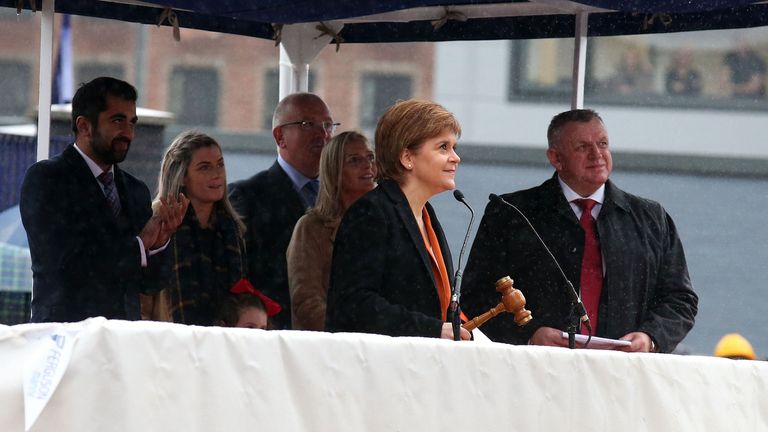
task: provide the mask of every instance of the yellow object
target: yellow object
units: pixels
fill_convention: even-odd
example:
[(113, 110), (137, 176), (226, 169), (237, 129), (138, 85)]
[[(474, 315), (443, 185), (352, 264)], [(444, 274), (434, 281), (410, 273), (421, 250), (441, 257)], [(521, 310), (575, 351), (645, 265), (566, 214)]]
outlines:
[(718, 357), (743, 359), (756, 360), (756, 356), (752, 346), (749, 341), (738, 333), (731, 333), (722, 337), (716, 346), (713, 354)]

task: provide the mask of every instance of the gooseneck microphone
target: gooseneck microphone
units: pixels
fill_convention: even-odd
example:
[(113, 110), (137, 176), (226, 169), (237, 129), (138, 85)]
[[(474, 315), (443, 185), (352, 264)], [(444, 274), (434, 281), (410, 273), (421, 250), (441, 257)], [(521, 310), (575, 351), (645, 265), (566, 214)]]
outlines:
[(468, 242), (475, 215), (473, 209), (466, 201), (463, 194), (460, 190), (456, 189), (452, 192), (455, 199), (463, 204), (469, 209), (471, 216), (470, 220), (459, 256), (457, 268), (455, 274), (454, 285), (449, 308), (451, 315), (451, 321), (455, 342), (460, 340), (461, 311), (459, 304), (461, 293), (461, 284), (463, 273), (461, 266), (462, 259)]
[[(489, 199), (503, 204), (515, 210), (520, 215), (530, 228), (544, 249), (551, 258), (556, 267), (569, 288), (568, 290), (573, 304), (581, 322), (586, 325), (589, 335), (588, 343), (591, 338), (592, 330), (588, 315), (586, 309), (572, 283), (565, 274), (557, 260), (530, 221), (520, 209), (497, 195), (493, 193), (489, 195)], [(574, 335), (570, 335), (569, 339), (572, 340)]]

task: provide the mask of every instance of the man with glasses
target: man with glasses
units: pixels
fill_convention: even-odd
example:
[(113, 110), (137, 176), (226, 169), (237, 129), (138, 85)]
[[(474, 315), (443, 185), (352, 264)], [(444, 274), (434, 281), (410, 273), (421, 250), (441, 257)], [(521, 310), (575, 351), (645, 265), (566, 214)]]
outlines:
[(282, 312), (272, 318), (272, 326), (277, 329), (289, 329), (291, 324), (290, 305), (287, 277), (286, 252), (295, 224), (308, 208), (314, 206), (319, 188), (318, 178), (320, 155), (323, 148), (329, 141), (338, 124), (333, 122), (329, 109), (320, 97), (309, 93), (297, 93), (288, 96), (279, 102), (273, 116), (273, 135), (278, 148), (277, 160), (270, 168), (242, 181), (233, 183), (230, 187), (230, 199), (246, 224), (246, 247), (248, 259), (248, 276), (254, 285), (280, 304)]

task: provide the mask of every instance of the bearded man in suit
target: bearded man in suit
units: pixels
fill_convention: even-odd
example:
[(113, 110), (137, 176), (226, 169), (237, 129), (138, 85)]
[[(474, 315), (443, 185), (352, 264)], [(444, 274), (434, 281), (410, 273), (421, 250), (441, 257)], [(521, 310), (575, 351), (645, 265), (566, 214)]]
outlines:
[(33, 270), (32, 322), (71, 322), (97, 316), (113, 319), (140, 320), (139, 294), (152, 292), (158, 254), (162, 254), (170, 236), (181, 221), (188, 202), (183, 196), (176, 202), (158, 202), (153, 213), (149, 190), (145, 184), (119, 167), (129, 151), (137, 121), (136, 109), (137, 91), (129, 83), (110, 77), (100, 77), (80, 86), (72, 100), (72, 127), (76, 140), (60, 154), (48, 160), (37, 162), (28, 169), (22, 185), (20, 205), (22, 220), (28, 236)]

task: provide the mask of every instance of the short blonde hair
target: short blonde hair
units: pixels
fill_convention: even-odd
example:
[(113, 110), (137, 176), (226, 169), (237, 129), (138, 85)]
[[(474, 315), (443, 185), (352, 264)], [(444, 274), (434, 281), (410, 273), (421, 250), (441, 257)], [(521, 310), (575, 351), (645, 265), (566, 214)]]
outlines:
[(453, 114), (437, 103), (426, 100), (411, 99), (404, 101), (399, 101), (389, 108), (379, 120), (375, 134), (375, 155), (377, 163), (379, 179), (390, 179), (401, 182), (405, 171), (400, 161), (400, 156), (404, 149), (408, 149), (415, 152), (419, 149), (426, 139), (436, 137), (447, 129), (460, 137), (461, 127)]

